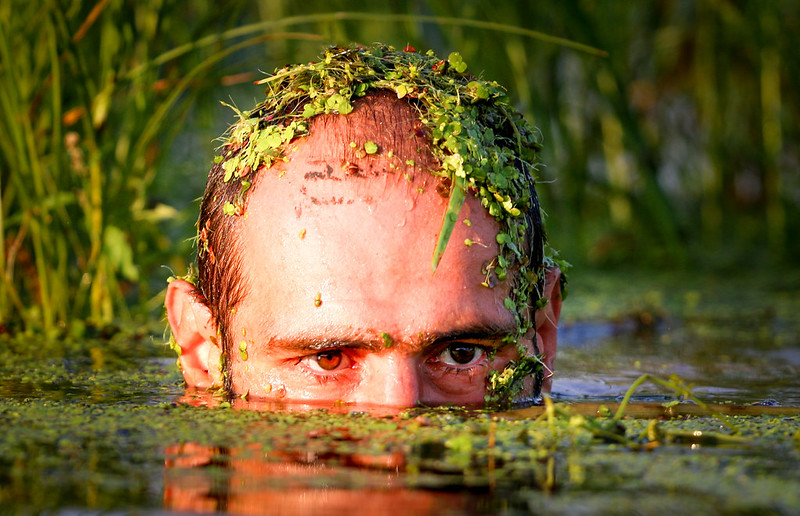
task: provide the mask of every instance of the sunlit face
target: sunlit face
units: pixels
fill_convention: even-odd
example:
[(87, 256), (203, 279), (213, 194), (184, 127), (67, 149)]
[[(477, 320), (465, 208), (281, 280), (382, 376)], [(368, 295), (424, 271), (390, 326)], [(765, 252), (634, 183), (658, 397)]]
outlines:
[(482, 286), (482, 269), (497, 253), (497, 225), (475, 198), (468, 196), (448, 247), (434, 275), (431, 271), (431, 260), (447, 201), (435, 188), (439, 181), (424, 169), (406, 166), (403, 159), (389, 158), (385, 149), (360, 161), (360, 173), (354, 174), (322, 149), (313, 134), (296, 145), (279, 178), (277, 170), (271, 170), (248, 195), (247, 213), (241, 220), (239, 244), (246, 295), (231, 317), (230, 337), (233, 349), (228, 359), (234, 393), (301, 401), (340, 401), (371, 405), (412, 406), (419, 404), (467, 404), (484, 402), (486, 377), (490, 369), (501, 369), (518, 354), (515, 346), (503, 344), (503, 337), (517, 333), (513, 315), (502, 305), (509, 288), (502, 283), (491, 289)]

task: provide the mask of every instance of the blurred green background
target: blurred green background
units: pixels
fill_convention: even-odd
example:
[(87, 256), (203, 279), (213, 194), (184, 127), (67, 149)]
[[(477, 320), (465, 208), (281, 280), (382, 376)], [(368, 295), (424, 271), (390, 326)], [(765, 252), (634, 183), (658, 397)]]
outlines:
[(800, 245), (799, 109), (794, 77), (800, 77), (800, 3), (793, 1), (666, 0), (642, 2), (407, 0), (367, 3), (352, 0), (256, 1), (245, 2), (2, 0), (0, 8), (0, 333), (81, 334), (88, 325), (158, 320), (166, 276), (184, 273), (191, 258), (197, 204), (219, 135), (234, 118), (219, 99), (247, 108), (264, 92), (252, 82), (286, 63), (312, 61), (327, 44), (380, 42), (446, 54), (458, 50), (474, 73), (507, 86), (516, 104), (541, 130), (544, 142), (539, 190), (548, 218), (551, 243), (580, 271), (700, 271), (734, 277), (755, 269), (796, 270)]

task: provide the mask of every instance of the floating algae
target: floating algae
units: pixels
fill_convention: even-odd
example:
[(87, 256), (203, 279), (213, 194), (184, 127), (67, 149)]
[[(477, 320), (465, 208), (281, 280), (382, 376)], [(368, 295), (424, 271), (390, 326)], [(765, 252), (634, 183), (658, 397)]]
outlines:
[[(699, 398), (712, 412), (689, 399), (699, 392), (676, 380), (680, 393), (645, 382), (616, 419), (621, 400), (615, 395), (601, 399), (574, 397), (549, 405), (502, 413), (470, 412), (459, 408), (417, 409), (383, 417), (353, 412), (353, 406), (330, 406), (325, 410), (275, 405), (262, 412), (254, 402), (242, 399), (185, 397), (179, 373), (165, 348), (143, 337), (114, 341), (43, 344), (36, 349), (3, 339), (0, 346), (0, 505), (7, 513), (159, 511), (166, 509), (262, 512), (266, 506), (335, 511), (339, 501), (355, 512), (395, 510), (401, 504), (423, 514), (445, 507), (467, 513), (692, 513), (715, 514), (746, 513), (795, 514), (800, 510), (800, 419), (796, 408), (753, 404), (764, 399), (761, 383), (766, 376), (777, 400), (797, 399), (797, 391), (781, 386), (785, 376), (796, 382), (797, 371), (786, 357), (758, 375), (739, 376), (738, 404), (729, 404), (724, 396), (707, 393), (708, 377)], [(602, 351), (604, 363), (626, 364), (649, 357), (671, 367), (679, 360), (697, 370), (726, 348), (750, 361), (749, 352), (788, 357), (797, 349), (795, 312), (789, 304), (779, 307), (770, 339), (732, 332), (729, 324), (716, 330), (725, 336), (724, 347), (686, 323), (667, 333), (656, 327), (655, 336), (636, 337), (633, 328), (629, 345), (603, 347), (593, 337), (563, 343), (561, 358), (582, 349)], [(559, 361), (558, 375), (608, 373), (597, 362)], [(692, 352), (669, 360), (676, 348), (664, 339), (691, 331)], [(714, 311), (737, 321), (735, 309)], [(748, 325), (759, 335), (764, 325)], [(684, 297), (670, 284), (672, 296)]]

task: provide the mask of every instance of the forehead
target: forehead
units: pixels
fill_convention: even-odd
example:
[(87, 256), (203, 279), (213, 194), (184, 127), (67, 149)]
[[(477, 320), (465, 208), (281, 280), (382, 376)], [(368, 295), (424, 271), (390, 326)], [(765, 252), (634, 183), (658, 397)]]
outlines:
[[(247, 295), (239, 311), (272, 327), (296, 333), (346, 325), (365, 330), (390, 331), (400, 334), (439, 330), (443, 324), (470, 324), (491, 319), (500, 325), (512, 316), (501, 303), (508, 291), (503, 284), (491, 290), (480, 285), (484, 278), (481, 269), (498, 254), (495, 238), (499, 226), (471, 195), (462, 210), (449, 245), (434, 275), (431, 270), (431, 259), (448, 200), (436, 190), (441, 181), (430, 174), (431, 159), (414, 134), (403, 134), (405, 127), (413, 131), (413, 117), (395, 121), (396, 135), (385, 135), (361, 128), (328, 126), (297, 142), (288, 154), (289, 161), (268, 171), (248, 197), (247, 210), (240, 229), (242, 269)], [(380, 150), (373, 154), (358, 153), (366, 141), (374, 141)], [(412, 145), (393, 145), (402, 138), (410, 139)]]

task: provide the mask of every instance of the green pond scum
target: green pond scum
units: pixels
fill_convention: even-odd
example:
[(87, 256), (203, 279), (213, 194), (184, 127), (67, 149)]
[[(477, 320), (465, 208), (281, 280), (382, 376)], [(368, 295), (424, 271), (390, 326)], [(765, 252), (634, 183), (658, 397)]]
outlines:
[[(647, 514), (667, 510), (709, 513), (748, 512), (790, 514), (800, 509), (800, 415), (715, 416), (709, 415), (665, 419), (660, 409), (683, 405), (694, 396), (681, 379), (642, 378), (663, 386), (675, 396), (645, 417), (627, 418), (625, 402), (607, 408), (547, 402), (534, 416), (521, 410), (503, 413), (447, 408), (407, 410), (399, 414), (379, 417), (335, 407), (298, 412), (285, 409), (272, 411), (236, 410), (241, 400), (218, 399), (215, 408), (174, 401), (182, 392), (180, 378), (168, 359), (133, 356), (121, 346), (99, 366), (92, 361), (91, 349), (79, 349), (34, 368), (30, 358), (17, 363), (3, 356), (4, 380), (0, 384), (0, 505), (7, 514), (35, 514), (69, 507), (100, 510), (160, 509), (169, 487), (213, 484), (218, 499), (242, 493), (235, 480), (237, 468), (293, 463), (305, 466), (279, 478), (265, 474), (252, 489), (278, 493), (288, 485), (314, 496), (331, 489), (370, 490), (403, 489), (422, 492), (460, 493), (465, 512), (545, 510), (550, 513), (634, 511)], [(690, 405), (702, 408), (702, 400)]]
[[(398, 492), (429, 497), (456, 513), (639, 514), (796, 514), (800, 509), (800, 420), (798, 408), (753, 404), (764, 399), (753, 394), (764, 377), (777, 398), (800, 400), (796, 384), (797, 369), (784, 372), (796, 385), (790, 390), (760, 362), (747, 375), (735, 377), (750, 393), (744, 406), (727, 404), (724, 394), (710, 395), (681, 377), (658, 373), (630, 379), (618, 395), (603, 399), (546, 400), (545, 406), (498, 412), (417, 408), (394, 415), (372, 416), (342, 406), (298, 412), (277, 406), (268, 411), (248, 410), (248, 400), (185, 396), (182, 378), (166, 345), (157, 337), (118, 334), (102, 340), (42, 342), (35, 347), (20, 339), (0, 338), (0, 514), (48, 514), (64, 512), (159, 512), (169, 507), (177, 490), (191, 491), (223, 513), (239, 495), (302, 493), (305, 499), (325, 499), (335, 492), (349, 493), (365, 507), (370, 498)], [(747, 347), (764, 353), (797, 351), (799, 284), (789, 272), (780, 286), (760, 278), (746, 278), (736, 287), (750, 293), (748, 300), (733, 296), (714, 278), (682, 282), (672, 276), (639, 283), (630, 298), (660, 297), (660, 319), (684, 322), (680, 330), (665, 330), (657, 324), (653, 340), (630, 328), (635, 347), (603, 348), (603, 359), (624, 370), (626, 360), (646, 362), (644, 344), (676, 353), (665, 337), (692, 330), (690, 345), (698, 354), (682, 354), (683, 371), (722, 358), (725, 350), (746, 357)], [(613, 274), (580, 283), (605, 292), (577, 289), (573, 294), (577, 305), (603, 304), (606, 321), (623, 317), (614, 304)], [(566, 373), (615, 375), (601, 362), (568, 361)], [(596, 345), (599, 338), (590, 336), (564, 347), (565, 357)], [(686, 298), (700, 297), (691, 318), (682, 310)], [(624, 319), (641, 320), (641, 310), (631, 309)], [(566, 328), (579, 324), (577, 315), (568, 316)], [(731, 370), (742, 367), (738, 362), (725, 362)], [(623, 289), (630, 280), (630, 273), (617, 286)], [(710, 375), (704, 385), (721, 381)], [(787, 367), (774, 361), (771, 368)]]
[[(712, 513), (735, 511), (789, 514), (800, 507), (796, 485), (800, 483), (798, 417), (764, 416), (731, 419), (738, 430), (735, 440), (716, 417), (699, 417), (671, 420), (620, 419), (587, 415), (556, 405), (543, 418), (516, 420), (452, 409), (410, 410), (398, 416), (378, 418), (359, 413), (339, 414), (321, 410), (302, 413), (256, 411), (195, 407), (168, 402), (106, 404), (77, 399), (55, 400), (29, 398), (4, 400), (0, 406), (3, 435), (0, 441), (0, 504), (13, 514), (49, 512), (70, 506), (94, 510), (157, 509), (162, 505), (162, 485), (205, 485), (212, 481), (219, 499), (238, 490), (233, 480), (238, 463), (276, 464), (293, 463), (305, 465), (313, 474), (292, 474), (278, 478), (265, 477), (257, 489), (278, 492), (287, 485), (321, 495), (328, 489), (381, 489), (380, 481), (413, 490), (460, 492), (472, 509), (526, 511), (532, 506), (558, 513), (568, 513), (578, 507), (591, 512), (615, 511), (616, 503), (645, 514), (658, 510), (688, 510)], [(181, 456), (191, 459), (198, 450), (207, 450), (208, 460), (192, 467), (190, 459), (180, 466)]]

